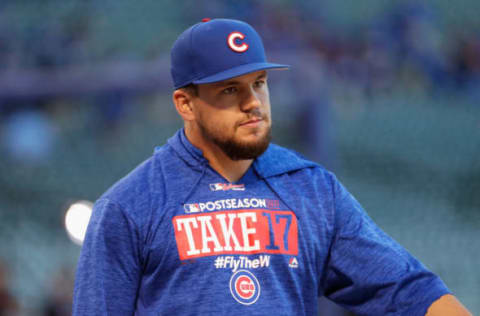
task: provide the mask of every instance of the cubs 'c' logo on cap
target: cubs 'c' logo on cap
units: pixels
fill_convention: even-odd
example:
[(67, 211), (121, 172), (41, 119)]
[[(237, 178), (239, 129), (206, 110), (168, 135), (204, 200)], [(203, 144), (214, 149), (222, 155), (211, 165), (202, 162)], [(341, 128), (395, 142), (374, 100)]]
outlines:
[(236, 301), (244, 305), (251, 305), (257, 301), (260, 295), (260, 285), (258, 281), (254, 275), (250, 272), (245, 270), (239, 270), (233, 274), (230, 280), (230, 290), (232, 295)]
[(243, 39), (244, 41), (245, 35), (240, 32), (236, 31), (234, 31), (228, 36), (227, 41), (228, 45), (233, 51), (241, 53), (246, 51), (249, 47), (250, 46), (246, 43), (242, 42)]

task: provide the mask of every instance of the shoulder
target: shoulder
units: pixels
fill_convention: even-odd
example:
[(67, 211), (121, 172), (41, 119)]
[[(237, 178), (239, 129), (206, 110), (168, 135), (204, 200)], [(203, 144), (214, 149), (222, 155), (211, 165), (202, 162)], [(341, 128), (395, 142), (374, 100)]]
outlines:
[(152, 188), (153, 182), (154, 166), (153, 157), (150, 158), (141, 163), (130, 172), (111, 186), (101, 197), (101, 199), (107, 199), (113, 202), (121, 204), (125, 203), (130, 199), (142, 196)]
[(162, 173), (162, 167), (155, 154), (150, 157), (141, 163), (122, 178), (115, 183), (99, 198), (97, 203), (101, 201), (108, 201), (108, 204), (114, 209), (121, 212), (137, 225), (141, 227), (145, 224), (151, 216), (153, 205), (162, 205), (162, 195), (155, 192), (162, 192), (164, 187)]
[[(180, 158), (178, 154), (169, 143), (155, 148), (153, 155), (141, 163), (130, 172), (110, 187), (98, 200), (106, 199), (111, 204), (117, 205), (128, 216), (141, 225), (146, 223), (147, 219), (152, 217), (152, 213), (164, 209), (165, 204), (172, 193), (177, 191), (178, 179), (189, 179), (192, 175), (192, 167), (186, 165), (186, 162)], [(156, 213), (157, 217), (162, 215)]]
[(172, 173), (171, 168), (173, 164), (178, 164), (180, 160), (175, 153), (175, 152), (168, 143), (162, 146), (156, 147), (152, 155), (147, 159), (141, 163), (130, 172), (114, 184), (104, 193), (102, 197), (118, 203), (124, 203), (132, 198), (137, 199), (140, 197), (144, 197), (152, 192), (156, 192), (161, 191), (164, 184), (165, 178), (168, 174)]

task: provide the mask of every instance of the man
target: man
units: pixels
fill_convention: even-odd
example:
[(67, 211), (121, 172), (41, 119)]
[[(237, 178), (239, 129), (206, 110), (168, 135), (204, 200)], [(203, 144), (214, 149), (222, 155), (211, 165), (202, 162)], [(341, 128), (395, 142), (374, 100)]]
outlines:
[(270, 143), (271, 114), (266, 70), (288, 66), (266, 62), (261, 38), (250, 25), (236, 20), (214, 19), (196, 24), (180, 35), (172, 49), (173, 102), (185, 126), (149, 159), (105, 193), (96, 203), (79, 262), (74, 295), (73, 315), (318, 315), (317, 298), (323, 295), (360, 315), (426, 315), (468, 315), (467, 311), (450, 293), (443, 282), (379, 229), (366, 214), (358, 203), (330, 172), (288, 150)]

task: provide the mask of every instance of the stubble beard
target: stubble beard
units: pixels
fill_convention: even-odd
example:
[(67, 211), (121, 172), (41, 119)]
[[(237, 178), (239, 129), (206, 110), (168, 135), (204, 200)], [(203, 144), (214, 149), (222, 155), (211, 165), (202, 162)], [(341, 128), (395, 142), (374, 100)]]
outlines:
[(222, 150), (224, 154), (234, 161), (253, 159), (256, 158), (265, 152), (269, 145), (271, 140), (271, 127), (269, 126), (264, 136), (254, 143), (246, 142), (242, 142), (234, 139), (234, 137), (227, 137), (223, 136), (222, 131), (217, 130), (213, 131), (208, 128), (202, 123), (199, 122), (198, 126), (204, 138), (210, 141)]

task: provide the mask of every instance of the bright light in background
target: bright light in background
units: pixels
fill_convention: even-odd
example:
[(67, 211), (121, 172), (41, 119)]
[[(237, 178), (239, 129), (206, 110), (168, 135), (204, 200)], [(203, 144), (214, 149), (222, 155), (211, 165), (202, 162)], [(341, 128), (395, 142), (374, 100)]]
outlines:
[(72, 204), (68, 209), (65, 216), (65, 227), (69, 237), (74, 243), (78, 245), (82, 245), (85, 235), (86, 231), (92, 212), (93, 207), (93, 203), (89, 201), (79, 201)]

